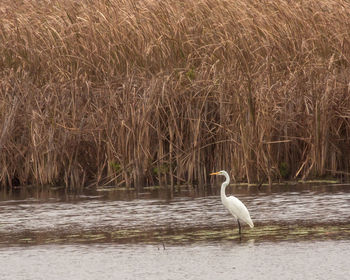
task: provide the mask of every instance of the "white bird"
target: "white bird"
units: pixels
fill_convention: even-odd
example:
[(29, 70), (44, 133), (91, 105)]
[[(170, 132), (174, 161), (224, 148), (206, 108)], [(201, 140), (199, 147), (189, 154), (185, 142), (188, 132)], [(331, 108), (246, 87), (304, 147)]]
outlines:
[(225, 191), (226, 188), (230, 181), (230, 179), (229, 175), (226, 171), (222, 170), (222, 171), (212, 173), (209, 175), (221, 175), (225, 176), (226, 180), (222, 183), (221, 188), (221, 199), (223, 204), (228, 210), (236, 219), (238, 223), (239, 229), (239, 235), (241, 235), (241, 226), (240, 221), (242, 221), (246, 223), (252, 228), (254, 227), (253, 221), (252, 221), (248, 210), (244, 204), (237, 198), (233, 196), (226, 196)]

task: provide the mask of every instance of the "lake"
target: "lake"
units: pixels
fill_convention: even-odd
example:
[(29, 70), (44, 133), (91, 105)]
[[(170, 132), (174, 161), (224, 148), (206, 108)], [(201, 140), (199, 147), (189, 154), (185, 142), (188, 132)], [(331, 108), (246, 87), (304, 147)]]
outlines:
[(19, 189), (11, 193), (3, 192), (0, 198), (0, 279), (199, 279), (347, 279), (350, 272), (350, 185), (319, 185), (315, 184), (286, 185), (263, 187), (231, 186), (227, 188), (227, 194), (233, 193), (245, 203), (255, 224), (253, 229), (243, 225), (243, 236), (239, 238), (237, 224), (221, 204), (218, 188), (182, 188), (171, 199), (168, 192), (156, 189), (137, 194), (132, 191), (117, 191), (112, 189), (88, 190), (78, 194), (67, 193), (62, 190)]

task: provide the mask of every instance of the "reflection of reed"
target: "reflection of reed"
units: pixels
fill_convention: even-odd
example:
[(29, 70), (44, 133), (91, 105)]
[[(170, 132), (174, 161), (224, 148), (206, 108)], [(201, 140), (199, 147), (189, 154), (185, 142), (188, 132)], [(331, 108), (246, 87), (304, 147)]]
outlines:
[(0, 181), (3, 186), (17, 184), (63, 184), (74, 189), (89, 184), (135, 186), (141, 190), (140, 186), (192, 183), (207, 184), (209, 171), (231, 168), (230, 172), (236, 180), (245, 180), (250, 183), (285, 178), (349, 174), (349, 129), (350, 105), (348, 64), (350, 52), (348, 39), (349, 7), (345, 1), (309, 1), (302, 3), (280, 0), (269, 3), (265, 1), (230, 1), (214, 0), (192, 1), (103, 1), (53, 1), (49, 4), (36, 1), (27, 1), (18, 5), (8, 0), (3, 2), (0, 11), (0, 63), (1, 67), (0, 90)]

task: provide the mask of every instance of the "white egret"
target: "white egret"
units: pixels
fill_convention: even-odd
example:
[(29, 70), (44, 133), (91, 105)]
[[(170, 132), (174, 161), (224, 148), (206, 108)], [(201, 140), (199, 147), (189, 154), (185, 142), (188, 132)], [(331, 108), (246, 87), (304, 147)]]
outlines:
[(246, 223), (253, 229), (254, 225), (252, 221), (248, 210), (244, 204), (237, 198), (233, 196), (226, 196), (225, 191), (226, 188), (230, 181), (230, 177), (226, 171), (222, 170), (222, 171), (212, 173), (209, 175), (220, 175), (225, 176), (226, 180), (222, 183), (221, 188), (221, 199), (223, 204), (228, 210), (236, 219), (238, 223), (239, 229), (239, 235), (241, 235), (241, 226), (240, 221), (242, 221)]

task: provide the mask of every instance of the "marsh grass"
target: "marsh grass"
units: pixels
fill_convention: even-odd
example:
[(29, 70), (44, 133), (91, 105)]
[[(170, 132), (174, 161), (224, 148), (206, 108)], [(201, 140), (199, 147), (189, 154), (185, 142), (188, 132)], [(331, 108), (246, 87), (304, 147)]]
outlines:
[(261, 243), (265, 242), (304, 241), (331, 240), (347, 240), (350, 232), (350, 227), (348, 224), (340, 225), (324, 225), (319, 225), (308, 226), (284, 225), (260, 225), (251, 229), (244, 229), (241, 239), (236, 229), (231, 227), (205, 228), (173, 229), (122, 229), (116, 230), (110, 229), (88, 230), (74, 233), (65, 231), (46, 231), (42, 232), (32, 231), (2, 236), (0, 243), (2, 245), (26, 244), (30, 245), (47, 244), (72, 244), (83, 243), (87, 244), (96, 243), (115, 243), (122, 244), (139, 243), (158, 244), (162, 246), (158, 247), (164, 249), (169, 245), (192, 244), (214, 242), (230, 242), (235, 241), (239, 243), (254, 242)]
[(14, 1), (4, 0), (0, 7), (0, 179), (2, 186), (34, 184), (63, 184), (71, 188), (93, 185), (141, 186), (193, 183), (206, 184), (210, 170), (228, 169), (236, 181), (271, 181), (283, 178), (301, 178), (349, 175), (350, 119), (349, 72), (350, 44), (350, 7), (347, 1), (292, 1), (206, 0), (180, 1), (82, 0)]

